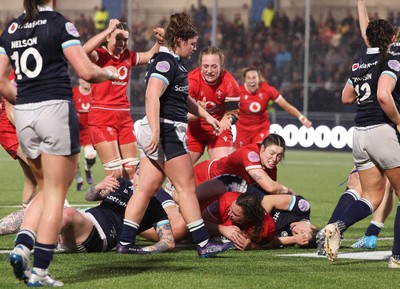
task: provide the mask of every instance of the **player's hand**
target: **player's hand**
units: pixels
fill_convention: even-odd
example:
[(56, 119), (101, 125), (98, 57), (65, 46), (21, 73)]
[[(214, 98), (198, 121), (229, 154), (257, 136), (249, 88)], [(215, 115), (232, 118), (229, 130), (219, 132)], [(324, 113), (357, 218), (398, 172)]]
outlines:
[(210, 115), (208, 115), (205, 119), (214, 129), (214, 130), (215, 135), (220, 135), (220, 133), (225, 129), (222, 129), (222, 126), (220, 122), (216, 119)]
[(159, 142), (160, 139), (159, 134), (152, 132), (150, 138), (149, 143), (146, 148), (146, 154), (151, 154), (157, 151), (158, 150)]
[(117, 27), (120, 23), (121, 22), (117, 19), (110, 19), (108, 29), (109, 32), (111, 33), (117, 29)]
[(203, 109), (208, 110), (206, 109), (207, 103), (206, 97), (202, 97), (204, 98), (200, 101), (197, 101), (197, 104), (201, 106)]
[(107, 66), (103, 68), (111, 72), (112, 74), (112, 76), (110, 80), (117, 80), (119, 78), (119, 74), (117, 69), (115, 68), (117, 67), (111, 66)]
[(104, 191), (113, 192), (117, 189), (119, 188), (119, 184), (118, 180), (114, 177), (114, 172), (110, 175), (106, 176), (101, 182), (95, 185), (95, 189)]
[(240, 232), (241, 233), (236, 234), (233, 241), (236, 248), (240, 250), (245, 250), (251, 247), (252, 242), (244, 233)]
[(153, 29), (153, 31), (158, 43), (161, 45), (164, 45), (165, 40), (164, 37), (165, 32), (163, 28), (158, 27), (158, 28)]
[(231, 125), (231, 120), (229, 116), (230, 115), (225, 114), (220, 121), (221, 125), (221, 129), (224, 130), (230, 129), (232, 124)]

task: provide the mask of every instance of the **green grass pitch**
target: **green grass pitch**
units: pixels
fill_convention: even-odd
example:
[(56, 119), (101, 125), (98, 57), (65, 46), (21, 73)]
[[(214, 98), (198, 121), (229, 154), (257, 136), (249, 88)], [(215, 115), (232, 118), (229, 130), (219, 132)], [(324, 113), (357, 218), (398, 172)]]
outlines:
[[(330, 263), (324, 258), (285, 257), (281, 254), (314, 253), (314, 249), (289, 248), (266, 251), (243, 251), (232, 250), (217, 257), (208, 259), (199, 259), (193, 247), (180, 247), (171, 252), (151, 256), (118, 255), (114, 252), (83, 254), (56, 254), (50, 268), (51, 274), (57, 279), (64, 282), (66, 288), (113, 288), (160, 289), (201, 288), (205, 289), (282, 288), (398, 288), (399, 270), (387, 269), (387, 261), (339, 259), (334, 263)], [(311, 221), (319, 227), (324, 227), (338, 199), (345, 188), (337, 186), (345, 180), (352, 167), (351, 153), (337, 152), (294, 151), (289, 149), (283, 162), (279, 167), (278, 180), (309, 200), (312, 207)], [(23, 180), (21, 171), (16, 161), (14, 161), (2, 150), (0, 154), (0, 218), (17, 209), (9, 206), (20, 205), (20, 192)], [(14, 235), (0, 237), (0, 284), (0, 288), (22, 288), (26, 286), (15, 280), (8, 260), (8, 253), (3, 252), (12, 249)], [(357, 224), (347, 230), (341, 252), (357, 251), (349, 247), (355, 239), (363, 235), (370, 219)], [(74, 183), (67, 197), (71, 204), (85, 204), (82, 192), (76, 192)], [(393, 237), (393, 211), (382, 232), (380, 237)], [(390, 251), (393, 240), (378, 240), (378, 250)], [(104, 175), (101, 166), (97, 163), (95, 169), (95, 180), (100, 180)]]

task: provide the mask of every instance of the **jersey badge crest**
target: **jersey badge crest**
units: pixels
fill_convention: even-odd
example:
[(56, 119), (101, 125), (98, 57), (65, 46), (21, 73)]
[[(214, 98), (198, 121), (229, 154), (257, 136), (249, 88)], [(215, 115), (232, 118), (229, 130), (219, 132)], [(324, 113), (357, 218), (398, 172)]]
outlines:
[(157, 63), (155, 68), (160, 72), (165, 73), (169, 71), (170, 69), (170, 65), (168, 61), (161, 61)]
[(68, 21), (65, 25), (66, 30), (68, 33), (69, 34), (75, 37), (79, 37), (79, 33), (77, 29), (73, 23), (69, 22)]
[(300, 210), (300, 211), (304, 212), (309, 210), (310, 209), (310, 205), (308, 201), (304, 199), (300, 199), (298, 203), (298, 207)]
[(258, 162), (260, 161), (260, 157), (258, 153), (254, 151), (250, 151), (248, 154), (248, 160), (252, 162)]
[(395, 60), (389, 60), (388, 62), (388, 66), (393, 70), (397, 72), (399, 72), (400, 70), (400, 65), (399, 61)]

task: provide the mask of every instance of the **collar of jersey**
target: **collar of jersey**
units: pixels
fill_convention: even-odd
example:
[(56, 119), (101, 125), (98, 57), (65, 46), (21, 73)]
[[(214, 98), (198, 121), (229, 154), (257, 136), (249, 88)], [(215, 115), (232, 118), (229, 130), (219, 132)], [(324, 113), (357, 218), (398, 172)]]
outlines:
[(371, 47), (367, 48), (367, 54), (378, 54), (379, 52), (379, 47)]
[[(53, 11), (55, 10), (51, 7), (46, 5), (42, 6), (38, 6), (38, 8), (39, 12), (46, 11)], [(26, 10), (24, 10), (25, 15), (26, 14)]]
[(159, 52), (163, 52), (168, 53), (172, 55), (179, 60), (182, 58), (180, 56), (176, 54), (167, 47), (165, 46), (160, 46)]

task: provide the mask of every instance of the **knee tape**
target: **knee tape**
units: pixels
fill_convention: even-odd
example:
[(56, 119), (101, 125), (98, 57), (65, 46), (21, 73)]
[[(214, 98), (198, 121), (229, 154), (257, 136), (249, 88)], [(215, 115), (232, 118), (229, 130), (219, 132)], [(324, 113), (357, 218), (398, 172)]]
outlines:
[(131, 170), (135, 169), (139, 162), (139, 158), (131, 157), (132, 158), (127, 158), (122, 160), (123, 167), (127, 170), (131, 169)]
[(106, 171), (107, 170), (122, 170), (122, 161), (119, 157), (118, 159), (116, 159), (107, 163), (103, 164), (103, 165)]

